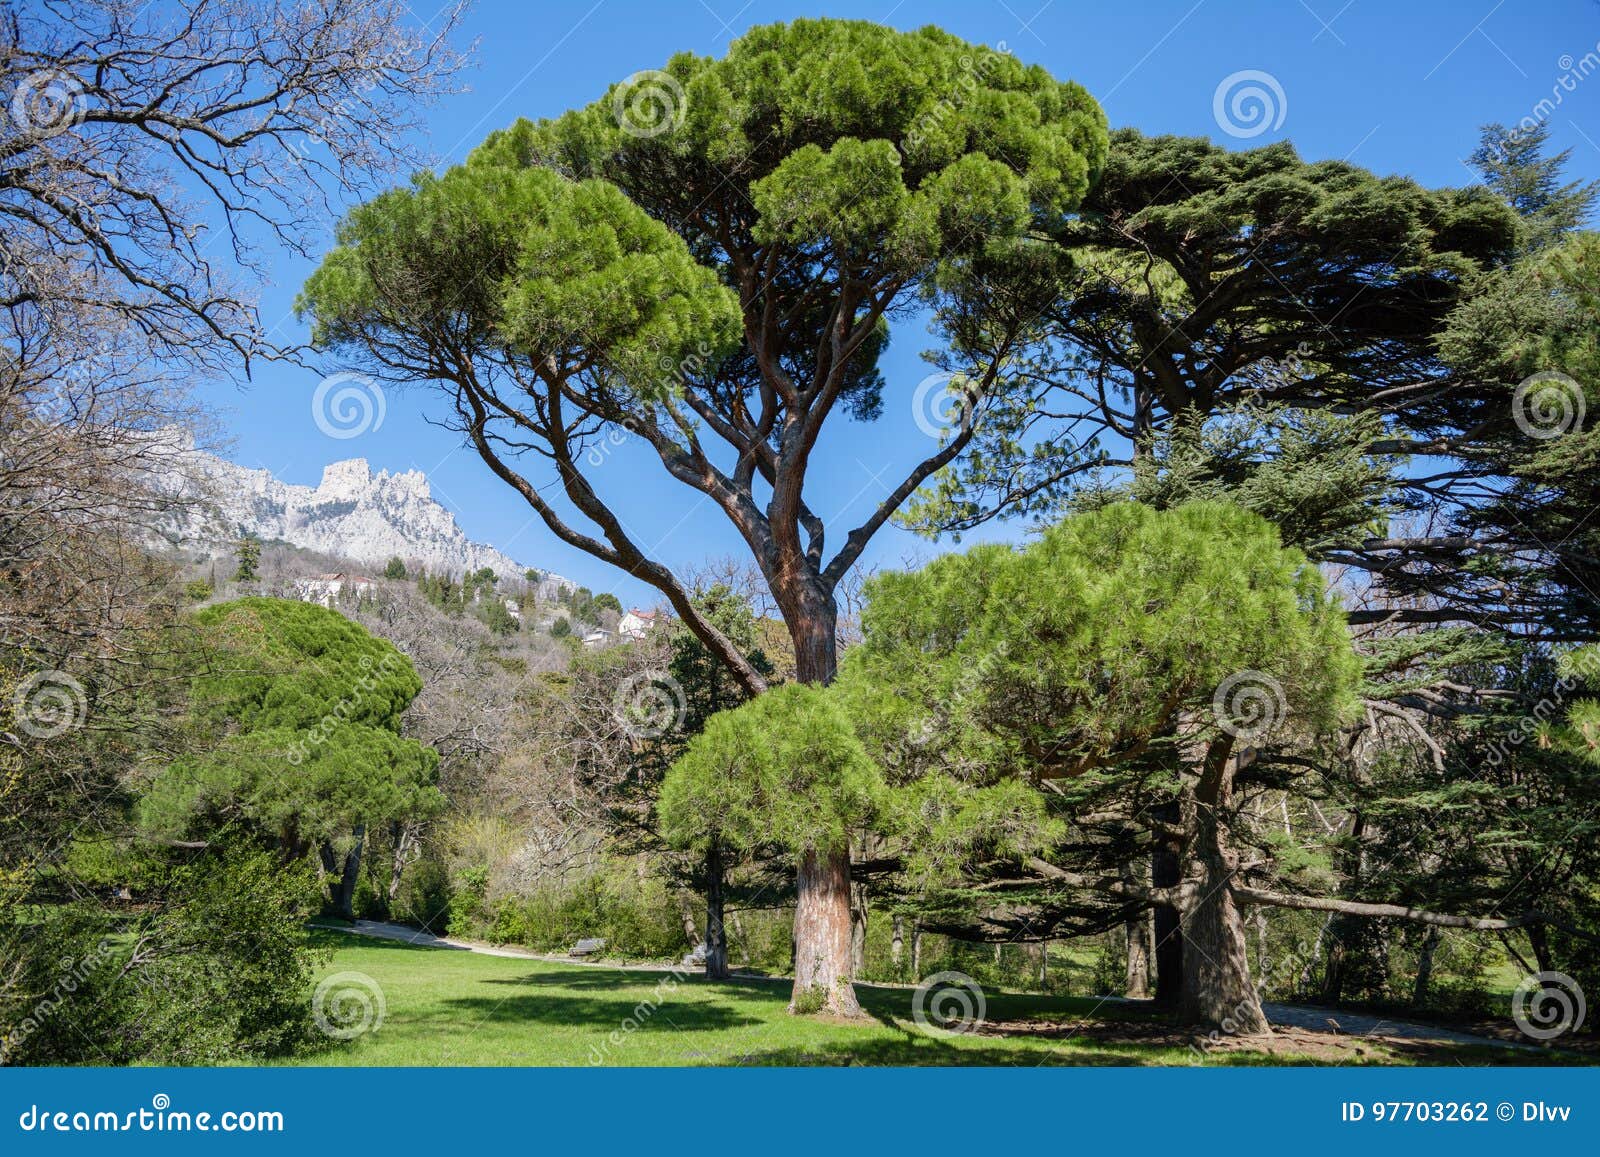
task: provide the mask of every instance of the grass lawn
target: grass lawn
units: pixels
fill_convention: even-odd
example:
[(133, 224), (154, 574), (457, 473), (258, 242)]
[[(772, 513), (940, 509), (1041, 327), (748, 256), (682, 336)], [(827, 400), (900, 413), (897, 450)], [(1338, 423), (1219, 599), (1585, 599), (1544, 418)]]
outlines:
[[(326, 972), (356, 971), (369, 976), (383, 991), (387, 1014), (378, 1030), (299, 1059), (303, 1064), (380, 1066), (475, 1065), (1183, 1065), (1195, 1063), (1189, 1036), (1144, 1010), (1096, 1000), (989, 993), (984, 1027), (974, 1034), (932, 1036), (913, 1022), (911, 989), (859, 987), (861, 1000), (871, 1019), (859, 1023), (787, 1015), (788, 982), (776, 980), (706, 981), (696, 975), (674, 983), (666, 973), (559, 964), (405, 945), (325, 931), (314, 934), (336, 952)], [(1343, 1038), (1342, 1042), (1306, 1037), (1275, 1039), (1269, 1050), (1226, 1046), (1210, 1051), (1206, 1063), (1249, 1064), (1525, 1064), (1541, 1062), (1539, 1054), (1436, 1044), (1397, 1045)]]

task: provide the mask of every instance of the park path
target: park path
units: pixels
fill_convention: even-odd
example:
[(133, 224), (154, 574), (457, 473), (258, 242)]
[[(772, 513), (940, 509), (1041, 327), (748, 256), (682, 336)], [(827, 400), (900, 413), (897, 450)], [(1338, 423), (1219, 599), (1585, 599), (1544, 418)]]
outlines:
[(404, 925), (368, 920), (358, 920), (352, 925), (313, 925), (320, 928), (424, 947), (459, 950), (498, 957), (527, 959), (573, 965), (614, 969), (671, 972), (675, 966), (659, 963), (628, 964), (611, 961), (602, 962), (576, 958), (563, 954), (544, 954), (509, 946), (497, 946), (483, 942), (439, 936)]
[(1370, 1036), (1475, 1045), (1489, 1045), (1507, 1048), (1536, 1048), (1531, 1045), (1446, 1028), (1392, 1020), (1378, 1016), (1347, 1011), (1263, 1002), (1263, 1010), (1272, 1024), (1316, 1032), (1329, 1032), (1345, 1036), (1364, 1037)]
[[(1381, 1037), (1519, 1049), (1535, 1048), (1527, 1044), (1445, 1028), (1394, 1020), (1358, 1012), (1263, 1002), (1263, 1008), (1271, 1024), (1303, 1031), (1354, 1037)], [(543, 954), (524, 949), (436, 935), (404, 925), (359, 919), (354, 925), (316, 925), (322, 928), (417, 946), (465, 951), (499, 957), (528, 959), (578, 966), (639, 971), (672, 972), (677, 966), (658, 963), (633, 964), (579, 959), (560, 954)], [(1123, 1002), (1123, 997), (1104, 997), (1107, 1002)]]

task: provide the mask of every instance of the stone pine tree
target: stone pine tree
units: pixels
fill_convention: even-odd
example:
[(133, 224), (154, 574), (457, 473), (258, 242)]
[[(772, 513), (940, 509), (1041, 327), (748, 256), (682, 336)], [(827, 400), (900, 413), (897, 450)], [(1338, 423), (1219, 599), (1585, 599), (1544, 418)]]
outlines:
[(379, 824), (428, 818), (444, 805), (436, 784), (439, 756), (433, 749), (400, 735), (401, 715), (423, 687), (411, 662), (391, 644), (333, 610), (288, 600), (251, 597), (207, 608), (194, 616), (211, 648), (207, 662), (193, 681), (189, 712), (197, 753), (177, 759), (147, 784), (137, 808), (144, 831), (167, 841), (209, 842), (229, 832), (277, 851), (286, 863), (313, 853), (333, 878), (330, 895), (333, 910), (349, 918), (366, 828)]
[[(1037, 279), (1007, 277), (1037, 230), (1078, 205), (1106, 158), (1105, 118), (1082, 88), (932, 28), (908, 34), (864, 22), (821, 20), (753, 28), (717, 60), (679, 53), (659, 72), (633, 77), (587, 108), (496, 133), (460, 167), (381, 196), (352, 212), (300, 299), (321, 346), (342, 352), (388, 382), (434, 382), (451, 402), (457, 428), (495, 474), (525, 498), (558, 537), (656, 587), (682, 620), (753, 694), (766, 680), (694, 606), (684, 583), (631, 534), (601, 491), (599, 439), (636, 440), (684, 490), (685, 510), (705, 499), (731, 521), (764, 575), (792, 639), (800, 681), (825, 684), (836, 672), (836, 588), (873, 536), (914, 490), (966, 449), (973, 409), (1004, 392), (1003, 364), (1038, 314)], [(881, 415), (885, 385), (876, 368), (894, 311), (929, 298), (968, 318), (956, 427), (861, 522), (839, 535), (807, 499), (806, 484), (830, 422)], [(848, 946), (835, 951), (828, 930), (848, 917), (850, 865), (845, 847), (826, 847), (801, 860), (796, 940), (836, 1013), (855, 1013)], [(981, 262), (997, 274), (964, 273)]]

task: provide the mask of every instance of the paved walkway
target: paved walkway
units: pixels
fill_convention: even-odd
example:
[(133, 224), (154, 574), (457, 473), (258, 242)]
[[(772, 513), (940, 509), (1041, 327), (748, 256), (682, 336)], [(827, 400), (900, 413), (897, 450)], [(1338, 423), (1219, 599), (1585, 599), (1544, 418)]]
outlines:
[(674, 971), (675, 966), (661, 963), (632, 964), (577, 958), (562, 954), (543, 954), (516, 947), (494, 945), (483, 942), (439, 936), (404, 925), (359, 919), (352, 925), (313, 925), (321, 928), (425, 947), (466, 951), (491, 956), (528, 959), (565, 964), (618, 969), (667, 972)]
[(1263, 1009), (1272, 1024), (1312, 1031), (1319, 1031), (1359, 1037), (1371, 1036), (1493, 1046), (1509, 1048), (1535, 1048), (1535, 1046), (1439, 1027), (1392, 1020), (1372, 1015), (1346, 1011), (1264, 1002)]

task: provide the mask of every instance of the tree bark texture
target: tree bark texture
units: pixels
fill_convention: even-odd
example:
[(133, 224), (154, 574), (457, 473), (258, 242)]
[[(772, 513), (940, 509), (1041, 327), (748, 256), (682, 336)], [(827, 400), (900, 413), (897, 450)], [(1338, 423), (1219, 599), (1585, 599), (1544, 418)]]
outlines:
[(806, 1008), (820, 1001), (820, 1010), (843, 1016), (862, 1015), (850, 977), (851, 933), (849, 858), (845, 850), (828, 853), (808, 852), (801, 860), (797, 881), (798, 896), (795, 919), (795, 974), (791, 1010)]

